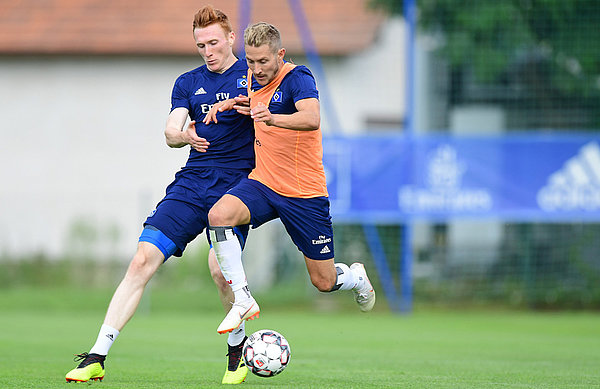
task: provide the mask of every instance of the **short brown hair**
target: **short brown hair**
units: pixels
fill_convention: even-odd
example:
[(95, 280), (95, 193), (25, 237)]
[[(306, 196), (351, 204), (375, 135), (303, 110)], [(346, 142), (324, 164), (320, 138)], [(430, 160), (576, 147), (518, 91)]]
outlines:
[(227, 34), (233, 31), (232, 27), (227, 15), (220, 10), (215, 8), (211, 5), (206, 5), (197, 12), (194, 17), (193, 25), (193, 29), (200, 28), (204, 28), (210, 25), (215, 24), (219, 24)]
[(282, 48), (281, 37), (279, 30), (274, 26), (265, 22), (260, 22), (247, 27), (244, 33), (244, 44), (253, 47), (259, 47), (265, 44), (268, 44), (274, 54), (275, 53)]

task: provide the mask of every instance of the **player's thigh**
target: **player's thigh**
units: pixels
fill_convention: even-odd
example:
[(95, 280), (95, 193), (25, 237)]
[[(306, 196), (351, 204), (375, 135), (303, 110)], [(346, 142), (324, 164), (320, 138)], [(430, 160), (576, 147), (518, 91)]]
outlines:
[(183, 201), (170, 199), (165, 199), (160, 202), (153, 214), (148, 217), (145, 222), (145, 226), (152, 226), (158, 230), (178, 247), (173, 254), (176, 256), (181, 256), (187, 245), (199, 235), (205, 228), (207, 224), (206, 217), (206, 209), (195, 204)]
[(229, 191), (228, 194), (236, 197), (244, 204), (248, 212), (244, 216), (244, 220), (251, 224), (254, 229), (269, 221), (279, 217), (276, 208), (277, 196), (281, 197), (260, 182), (252, 179), (244, 179), (236, 186)]
[(334, 258), (333, 230), (331, 219), (329, 212), (329, 201), (326, 197), (303, 199), (297, 199), (280, 197), (277, 206), (280, 218), (293, 242), (306, 257), (315, 260), (326, 260)]
[(210, 210), (208, 216), (209, 224), (215, 226), (236, 226), (250, 223), (250, 211), (244, 202), (236, 196), (230, 194), (226, 194), (220, 198)]
[[(164, 254), (167, 258), (172, 254), (176, 256), (181, 256), (188, 243), (195, 239), (208, 225), (208, 214), (209, 210), (221, 196), (247, 176), (248, 171), (210, 168), (202, 168), (198, 169), (184, 169), (178, 172), (174, 181), (167, 187), (166, 194), (152, 214), (146, 219), (145, 225), (153, 226), (161, 232), (178, 247), (173, 253)], [(242, 231), (242, 236), (245, 241), (247, 232)]]

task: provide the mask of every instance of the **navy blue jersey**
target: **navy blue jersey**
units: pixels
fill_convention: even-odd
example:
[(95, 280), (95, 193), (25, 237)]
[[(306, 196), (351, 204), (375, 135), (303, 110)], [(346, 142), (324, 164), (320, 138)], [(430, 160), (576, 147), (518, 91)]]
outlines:
[(250, 169), (254, 167), (254, 153), (253, 148), (254, 134), (253, 123), (249, 116), (241, 115), (234, 110), (222, 112), (217, 114), (218, 123), (212, 123), (205, 125), (202, 121), (212, 106), (216, 103), (240, 95), (247, 95), (247, 72), (248, 68), (245, 60), (241, 59), (224, 72), (220, 74), (209, 71), (205, 65), (183, 74), (177, 79), (173, 88), (171, 110), (181, 107), (188, 109), (190, 118), (196, 121), (196, 133), (210, 142), (206, 153), (201, 153), (192, 148), (185, 167), (214, 167), (236, 169)]
[[(287, 74), (283, 79), (280, 85), (274, 93), (269, 105), (269, 111), (274, 114), (291, 114), (297, 112), (295, 105), (297, 101), (308, 98), (319, 98), (315, 80), (311, 72), (306, 66), (298, 65)], [(252, 77), (252, 90), (257, 90), (263, 87)]]

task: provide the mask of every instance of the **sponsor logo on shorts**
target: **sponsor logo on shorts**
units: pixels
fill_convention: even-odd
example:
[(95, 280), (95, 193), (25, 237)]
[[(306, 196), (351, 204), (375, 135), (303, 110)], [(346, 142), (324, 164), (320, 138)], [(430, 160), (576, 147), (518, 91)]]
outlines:
[(324, 246), (322, 250), (321, 249), (320, 254), (326, 254), (331, 252), (331, 251), (327, 245), (325, 246)]
[(312, 242), (313, 245), (316, 245), (329, 243), (333, 240), (332, 239), (331, 237), (322, 236), (321, 234), (317, 240), (313, 239)]

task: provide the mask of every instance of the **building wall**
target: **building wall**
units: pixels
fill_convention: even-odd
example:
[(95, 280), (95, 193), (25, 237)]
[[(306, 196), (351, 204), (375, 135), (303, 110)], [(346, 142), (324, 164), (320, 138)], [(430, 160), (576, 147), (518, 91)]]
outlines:
[[(171, 87), (179, 74), (201, 65), (200, 57), (0, 57), (0, 159), (0, 255), (22, 255), (41, 252), (53, 257), (75, 250), (82, 253), (89, 250), (93, 256), (129, 258), (135, 249), (142, 221), (162, 197), (175, 172), (185, 164), (189, 149), (169, 149), (164, 142), (164, 123), (169, 112)], [(400, 117), (402, 111), (403, 69), (400, 65), (403, 49), (399, 21), (391, 21), (384, 29), (376, 45), (353, 58), (325, 60), (325, 72), (335, 107), (347, 132), (363, 131), (365, 117), (374, 113)]]
[[(332, 104), (336, 112), (343, 133), (360, 133), (366, 130), (375, 129), (369, 122), (379, 121), (392, 124), (392, 131), (400, 130), (405, 113), (406, 81), (405, 53), (406, 41), (406, 25), (401, 18), (391, 18), (383, 25), (374, 44), (367, 49), (351, 57), (339, 58), (328, 58), (324, 61), (326, 70), (327, 82), (332, 95)], [(328, 112), (324, 112), (324, 131), (331, 131)]]
[(76, 223), (94, 223), (97, 234), (98, 251), (108, 250), (100, 241), (109, 241), (119, 255), (133, 250), (142, 219), (162, 195), (177, 168), (183, 165), (188, 151), (184, 149), (172, 150), (165, 145), (163, 134), (165, 120), (169, 110), (171, 85), (179, 72), (199, 64), (192, 59), (106, 58), (86, 58), (44, 57), (40, 58), (3, 58), (0, 62), (0, 107), (3, 119), (0, 132), (2, 136), (0, 175), (1, 179), (0, 202), (3, 208), (0, 220), (0, 249), (7, 253), (42, 252), (57, 256), (66, 250), (71, 236), (77, 236)]

